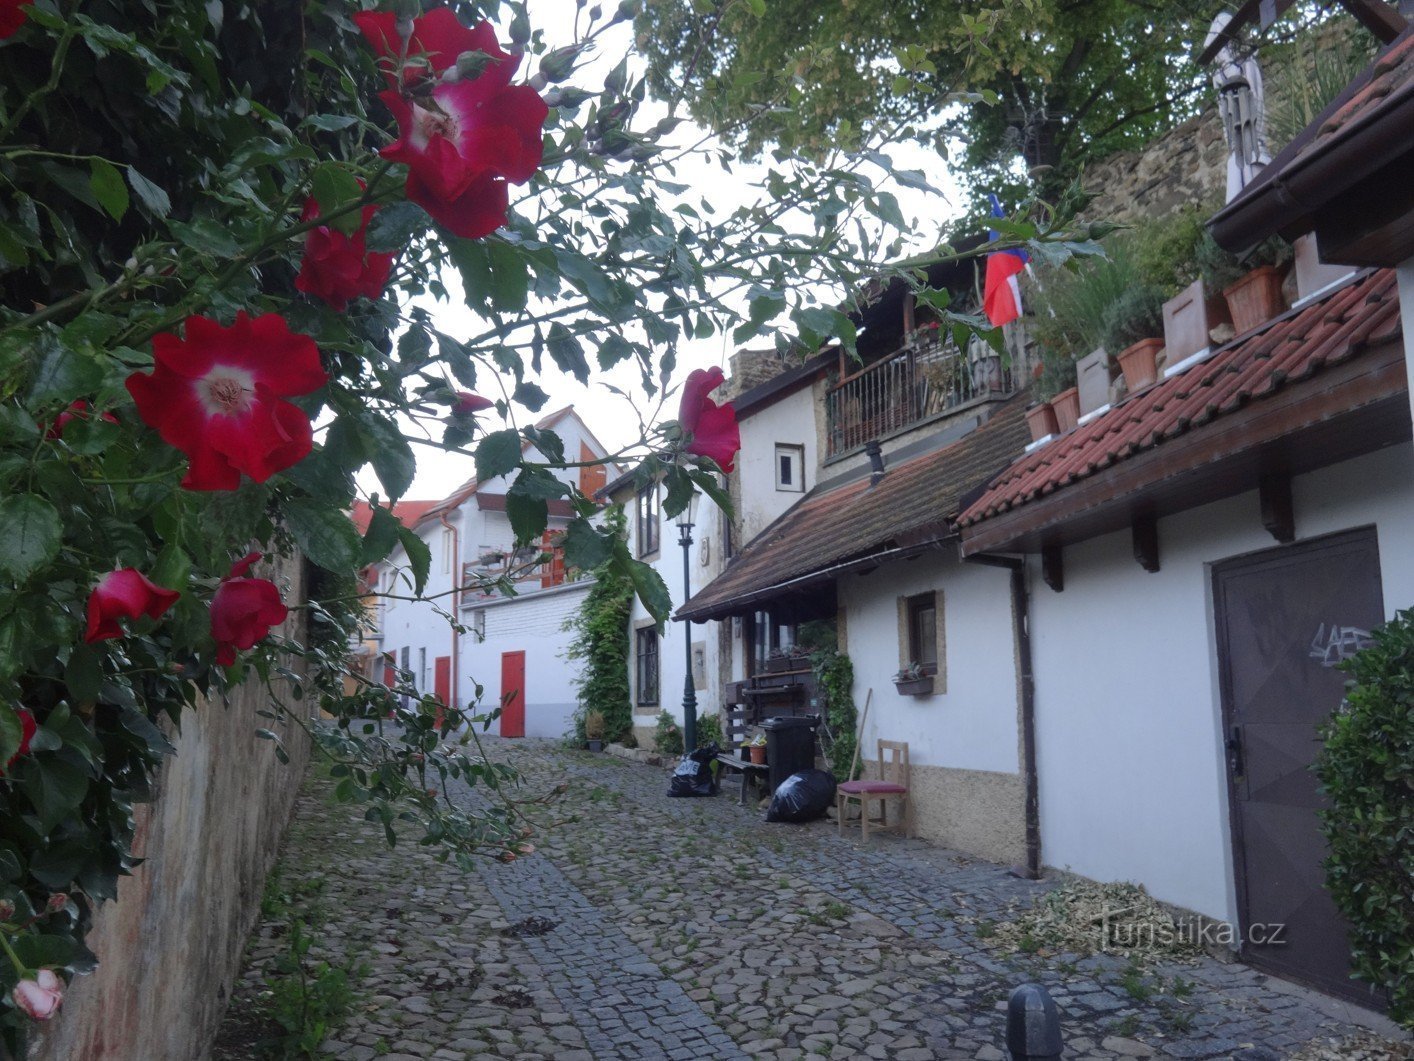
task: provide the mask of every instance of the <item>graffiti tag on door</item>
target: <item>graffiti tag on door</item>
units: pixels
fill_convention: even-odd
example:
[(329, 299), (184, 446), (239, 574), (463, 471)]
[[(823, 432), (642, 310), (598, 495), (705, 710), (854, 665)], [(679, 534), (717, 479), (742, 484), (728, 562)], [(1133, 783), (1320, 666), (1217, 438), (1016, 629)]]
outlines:
[(1370, 631), (1358, 627), (1335, 624), (1328, 626), (1322, 622), (1310, 645), (1309, 657), (1325, 667), (1334, 667), (1374, 643)]

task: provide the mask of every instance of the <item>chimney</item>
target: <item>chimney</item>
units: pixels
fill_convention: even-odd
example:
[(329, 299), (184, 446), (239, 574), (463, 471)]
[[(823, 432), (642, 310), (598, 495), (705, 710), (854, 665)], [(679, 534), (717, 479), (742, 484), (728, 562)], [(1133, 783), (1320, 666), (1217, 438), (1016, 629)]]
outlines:
[(870, 461), (870, 484), (871, 488), (879, 483), (886, 474), (885, 465), (879, 442), (871, 439), (865, 446), (865, 451)]

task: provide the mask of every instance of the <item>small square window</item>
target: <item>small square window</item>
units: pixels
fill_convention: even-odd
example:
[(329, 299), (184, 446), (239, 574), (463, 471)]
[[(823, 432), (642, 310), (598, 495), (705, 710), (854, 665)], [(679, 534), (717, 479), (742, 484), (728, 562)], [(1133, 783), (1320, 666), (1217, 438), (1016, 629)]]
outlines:
[(659, 552), (660, 516), (659, 500), (657, 484), (653, 483), (637, 494), (636, 515), (638, 556), (643, 557)]
[(800, 445), (778, 443), (775, 448), (775, 465), (776, 487), (778, 491), (789, 492), (805, 492), (804, 473), (804, 447)]

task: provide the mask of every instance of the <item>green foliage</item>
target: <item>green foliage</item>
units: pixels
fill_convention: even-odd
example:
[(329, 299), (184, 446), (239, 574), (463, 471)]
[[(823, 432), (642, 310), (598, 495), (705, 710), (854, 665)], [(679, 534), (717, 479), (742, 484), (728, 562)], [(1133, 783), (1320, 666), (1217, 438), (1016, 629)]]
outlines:
[(654, 749), (661, 754), (672, 755), (683, 755), (684, 747), (682, 730), (674, 719), (666, 710), (662, 710), (657, 718), (654, 734)]
[(1168, 297), (1159, 288), (1138, 282), (1124, 291), (1106, 308), (1102, 321), (1103, 328), (1102, 343), (1113, 357), (1131, 345), (1143, 339), (1163, 336), (1163, 306)]
[(1291, 259), (1293, 250), (1289, 243), (1277, 235), (1270, 236), (1242, 256), (1227, 251), (1219, 246), (1209, 233), (1205, 230), (1196, 250), (1197, 263), (1207, 292), (1214, 295), (1220, 294), (1252, 270), (1263, 265), (1280, 265)]
[(724, 740), (720, 715), (713, 713), (698, 713), (696, 720), (696, 736), (698, 745), (702, 746), (713, 743), (721, 746)]
[[(612, 742), (621, 742), (632, 730), (632, 706), (629, 676), (630, 646), (629, 622), (634, 596), (632, 580), (606, 562), (594, 572), (595, 584), (587, 593), (580, 607), (564, 626), (572, 635), (565, 658), (580, 665), (574, 682), (577, 698), (574, 725), (576, 743), (588, 739), (587, 716), (592, 711), (600, 713), (603, 725), (602, 738)], [(603, 525), (621, 538), (626, 522), (622, 508), (615, 508), (606, 515)]]
[(1374, 644), (1340, 665), (1350, 676), (1345, 703), (1324, 729), (1324, 744), (1315, 768), (1331, 807), (1319, 813), (1330, 852), (1325, 863), (1327, 889), (1350, 924), (1354, 975), (1389, 993), (1391, 1018), (1414, 1029), (1414, 891), (1409, 886), (1414, 877), (1414, 689), (1414, 611), (1406, 610), (1374, 633)]
[(585, 713), (583, 725), (586, 739), (593, 741), (603, 740), (606, 727), (604, 715), (599, 710), (590, 710)]
[(1198, 278), (1197, 249), (1206, 232), (1204, 221), (1217, 208), (1215, 203), (1213, 207), (1189, 208), (1159, 220), (1147, 222), (1132, 233), (1135, 276), (1142, 282), (1160, 289), (1169, 298)]
[(1038, 268), (1030, 288), (1032, 313), (1030, 332), (1038, 345), (1044, 374), (1037, 389), (1038, 397), (1049, 398), (1076, 383), (1075, 361), (1104, 344), (1104, 320), (1109, 307), (1126, 292), (1134, 281), (1133, 243), (1118, 236), (1106, 242), (1106, 255), (1078, 259), (1059, 267)]
[(1286, 46), (1263, 50), (1264, 85), (1266, 92), (1266, 131), (1272, 153), (1278, 152), (1314, 121), (1319, 114), (1374, 59), (1375, 37), (1349, 17), (1334, 20), (1319, 31), (1298, 35)]
[(847, 655), (838, 651), (831, 642), (810, 653), (818, 696), (823, 703), (822, 745), (830, 771), (840, 781), (853, 780), (849, 774), (857, 746), (858, 712), (853, 699), (854, 672), (852, 662)]

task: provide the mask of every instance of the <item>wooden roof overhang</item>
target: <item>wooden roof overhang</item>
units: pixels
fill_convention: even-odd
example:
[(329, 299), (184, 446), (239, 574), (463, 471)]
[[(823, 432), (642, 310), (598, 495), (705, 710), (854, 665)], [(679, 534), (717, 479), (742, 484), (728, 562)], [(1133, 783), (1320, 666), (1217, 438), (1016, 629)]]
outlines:
[(1199, 430), (1186, 433), (1035, 500), (962, 528), (961, 546), (964, 557), (988, 552), (1055, 553), (1062, 547), (1126, 528), (1134, 530), (1136, 560), (1156, 570), (1159, 560), (1153, 536), (1153, 520), (1259, 488), (1262, 510), (1252, 513), (1279, 540), (1289, 540), (1289, 477), (1411, 440), (1411, 423), (1403, 344), (1393, 340), (1291, 387), (1229, 414)]

